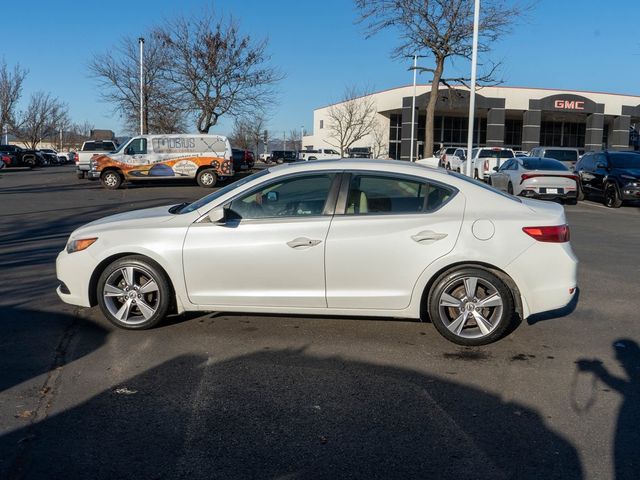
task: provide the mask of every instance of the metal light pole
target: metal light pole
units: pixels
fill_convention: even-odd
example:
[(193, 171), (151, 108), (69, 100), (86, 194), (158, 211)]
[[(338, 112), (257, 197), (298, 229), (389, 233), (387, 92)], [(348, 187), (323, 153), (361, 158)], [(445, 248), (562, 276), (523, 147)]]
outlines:
[(415, 114), (416, 92), (417, 70), (417, 55), (414, 55), (413, 70), (413, 89), (412, 104), (411, 127), (411, 131), (410, 157), (409, 161), (412, 162), (414, 161), (414, 141), (415, 119)]
[(300, 148), (302, 151), (304, 147), (303, 146), (304, 129), (304, 126), (301, 126), (301, 139)]
[(480, 0), (475, 0), (474, 11), (473, 41), (472, 48), (471, 73), (471, 85), (469, 111), (469, 119), (467, 145), (466, 166), (466, 170), (465, 174), (470, 177), (472, 176), (471, 156), (473, 147), (473, 137), (475, 110), (475, 97), (477, 69), (478, 32), (480, 8)]
[(286, 151), (286, 143), (287, 145), (286, 138), (286, 131), (283, 131), (283, 150)]
[(4, 142), (3, 142), (5, 145), (8, 144), (8, 125), (4, 123), (3, 128)]
[(144, 96), (143, 75), (144, 71), (143, 58), (144, 38), (139, 36), (140, 62), (140, 135), (144, 135)]

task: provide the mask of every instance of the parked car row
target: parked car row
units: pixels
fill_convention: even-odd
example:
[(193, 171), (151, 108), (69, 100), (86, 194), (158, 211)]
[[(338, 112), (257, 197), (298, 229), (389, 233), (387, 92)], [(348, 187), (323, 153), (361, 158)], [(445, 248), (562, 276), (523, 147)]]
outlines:
[[(589, 152), (581, 156), (579, 148), (565, 147), (535, 147), (529, 152), (516, 151), (500, 147), (484, 147), (473, 149), (470, 161), (474, 178), (485, 181), (496, 188), (511, 194), (542, 199), (561, 200), (572, 203), (590, 196), (602, 201), (605, 205), (612, 208), (620, 207), (624, 200), (640, 200), (640, 154), (636, 152), (613, 151)], [(439, 160), (439, 166), (461, 172), (466, 171), (467, 163), (466, 149), (459, 147), (448, 147), (440, 150), (436, 155)], [(428, 159), (418, 161), (429, 165)]]
[(16, 145), (0, 145), (0, 155), (2, 162), (1, 168), (7, 167), (12, 168), (16, 167), (31, 168), (72, 163), (74, 152), (62, 153), (62, 154), (52, 149), (41, 149), (37, 150), (31, 149), (25, 149)]

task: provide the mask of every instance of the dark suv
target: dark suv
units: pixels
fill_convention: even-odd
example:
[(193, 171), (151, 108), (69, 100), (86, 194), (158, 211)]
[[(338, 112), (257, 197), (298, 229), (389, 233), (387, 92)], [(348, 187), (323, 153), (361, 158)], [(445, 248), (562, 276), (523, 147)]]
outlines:
[(232, 148), (232, 154), (234, 169), (235, 173), (245, 170), (249, 170), (254, 167), (255, 160), (253, 152), (248, 150), (238, 149)]
[(579, 197), (594, 195), (604, 198), (604, 205), (613, 208), (619, 208), (624, 200), (640, 200), (640, 154), (632, 152), (587, 152), (576, 164), (575, 171), (579, 177), (581, 190)]

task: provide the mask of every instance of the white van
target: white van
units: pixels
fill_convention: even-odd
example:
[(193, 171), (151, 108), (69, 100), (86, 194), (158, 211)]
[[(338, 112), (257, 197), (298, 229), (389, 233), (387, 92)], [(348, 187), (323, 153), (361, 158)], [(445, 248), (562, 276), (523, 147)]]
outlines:
[(223, 136), (203, 134), (172, 134), (170, 135), (144, 135), (135, 137), (124, 143), (114, 152), (94, 156), (91, 160), (88, 175), (89, 179), (100, 179), (103, 186), (109, 189), (117, 189), (126, 181), (180, 178), (194, 178), (201, 187), (213, 187), (218, 179), (223, 180), (234, 175), (231, 146), (227, 138)]

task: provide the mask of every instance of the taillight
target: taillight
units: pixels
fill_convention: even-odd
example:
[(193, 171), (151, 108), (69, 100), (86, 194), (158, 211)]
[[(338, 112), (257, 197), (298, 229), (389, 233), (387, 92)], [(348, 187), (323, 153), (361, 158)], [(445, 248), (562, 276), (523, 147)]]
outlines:
[(485, 159), (484, 166), (484, 171), (488, 171), (489, 169), (489, 162), (486, 160)]
[(553, 174), (549, 175), (541, 174), (526, 174), (526, 173), (521, 175), (521, 184), (526, 180), (537, 177), (549, 177), (564, 178), (568, 178), (577, 182), (578, 180), (578, 176), (574, 174), (569, 174), (563, 175)]
[(570, 233), (569, 226), (565, 224), (566, 225), (553, 226), (531, 227), (523, 227), (523, 232), (524, 232), (536, 240), (541, 242), (560, 243), (564, 243), (570, 241)]

